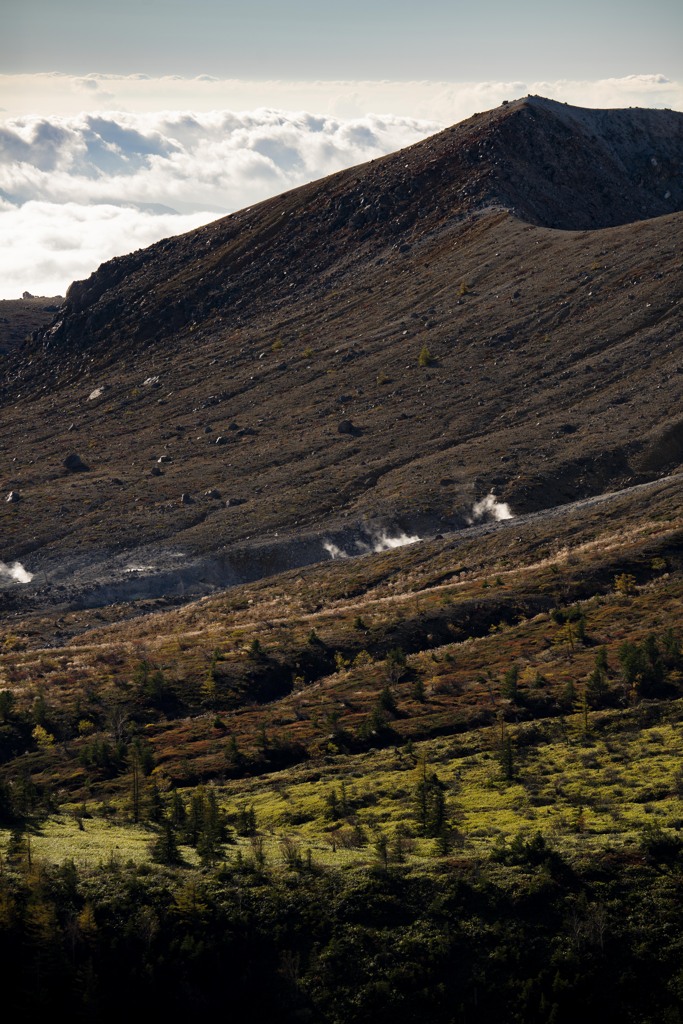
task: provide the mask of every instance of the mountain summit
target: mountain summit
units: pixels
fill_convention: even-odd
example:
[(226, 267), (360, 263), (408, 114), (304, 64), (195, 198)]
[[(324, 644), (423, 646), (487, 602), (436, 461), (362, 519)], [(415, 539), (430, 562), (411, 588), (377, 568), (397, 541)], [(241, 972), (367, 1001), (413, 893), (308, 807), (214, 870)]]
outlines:
[[(3, 506), (4, 559), (30, 557), (48, 580), (114, 557), (144, 566), (125, 580), (145, 580), (145, 567), (177, 556), (203, 560), (194, 576), (218, 584), (325, 556), (325, 537), (347, 552), (382, 535), (424, 536), (463, 527), (491, 493), (517, 513), (556, 505), (665, 473), (683, 461), (683, 375), (680, 370), (683, 113), (659, 110), (588, 110), (530, 96), (479, 115), (405, 150), (317, 181), (193, 231), (105, 264), (87, 280), (73, 284), (56, 319), (13, 364), (2, 397), (2, 431), (14, 457), (2, 485), (22, 499)], [(75, 453), (87, 471), (72, 471), (65, 460)]]

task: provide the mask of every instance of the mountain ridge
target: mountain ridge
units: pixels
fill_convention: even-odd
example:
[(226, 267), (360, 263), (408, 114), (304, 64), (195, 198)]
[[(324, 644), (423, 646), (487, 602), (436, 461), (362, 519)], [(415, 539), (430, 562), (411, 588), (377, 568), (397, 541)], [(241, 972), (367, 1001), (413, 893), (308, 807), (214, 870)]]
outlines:
[[(62, 324), (52, 328), (46, 337), (56, 345), (80, 332), (92, 332), (111, 310), (96, 310), (90, 320), (82, 314), (120, 281), (136, 275), (153, 260), (160, 268), (151, 286), (179, 276), (166, 268), (182, 255), (182, 239), (206, 248), (200, 274), (192, 277), (200, 292), (211, 295), (212, 275), (221, 283), (228, 269), (227, 291), (212, 297), (219, 306), (240, 299), (244, 287), (232, 279), (241, 273), (250, 278), (243, 264), (268, 250), (275, 259), (292, 259), (292, 238), (281, 238), (276, 249), (272, 244), (286, 226), (289, 236), (301, 231), (300, 219), (313, 220), (311, 234), (319, 249), (320, 231), (325, 231), (329, 257), (335, 255), (339, 234), (352, 234), (361, 244), (391, 240), (432, 229), (445, 215), (439, 204), (447, 200), (446, 219), (466, 216), (477, 210), (500, 207), (537, 226), (573, 230), (597, 229), (671, 213), (683, 209), (683, 113), (654, 110), (588, 110), (533, 96), (513, 102), (472, 118), (399, 152), (335, 174), (233, 214), (173, 240), (167, 240), (105, 264), (85, 281), (74, 283), (69, 290)], [(161, 321), (175, 329), (186, 316), (182, 303), (175, 303)], [(145, 324), (138, 336), (149, 336), (151, 328)], [(301, 245), (311, 244), (304, 230)], [(227, 269), (222, 265), (227, 258), (233, 261)]]
[[(585, 232), (531, 224), (492, 200), (491, 175), (502, 173), (495, 145), (524, 154), (539, 131), (551, 153), (557, 136), (576, 147), (605, 120), (604, 145), (651, 158), (654, 125), (676, 124), (650, 173), (658, 189), (682, 153), (681, 115), (664, 111), (584, 111), (532, 97), (477, 116), (402, 152), (347, 170), (105, 265), (87, 280), (73, 285), (56, 321), (21, 354), (6, 382), (1, 414), (6, 446), (14, 455), (1, 484), (22, 499), (3, 508), (4, 559), (29, 558), (49, 578), (83, 559), (102, 564), (113, 555), (155, 546), (165, 560), (171, 547), (191, 557), (254, 548), (284, 536), (331, 536), (385, 531), (428, 536), (465, 526), (476, 503), (493, 493), (516, 513), (549, 507), (672, 472), (683, 460), (683, 376), (680, 372), (680, 211)], [(90, 472), (73, 473), (63, 463), (75, 450)], [(574, 173), (555, 153), (556, 174)], [(592, 187), (584, 164), (577, 179)], [(30, 401), (33, 423), (22, 414)]]

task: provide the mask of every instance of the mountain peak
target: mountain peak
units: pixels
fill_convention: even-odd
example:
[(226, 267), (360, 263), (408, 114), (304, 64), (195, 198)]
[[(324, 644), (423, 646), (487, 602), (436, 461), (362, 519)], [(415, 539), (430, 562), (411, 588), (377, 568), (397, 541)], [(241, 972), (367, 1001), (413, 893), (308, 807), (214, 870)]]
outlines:
[[(668, 111), (590, 111), (529, 97), (479, 115), (395, 154), (328, 177), (104, 265), (86, 281), (74, 283), (56, 321), (33, 347), (19, 351), (5, 380), (1, 430), (16, 458), (4, 485), (23, 499), (3, 506), (6, 559), (24, 558), (27, 543), (58, 563), (77, 536), (83, 558), (152, 545), (121, 568), (126, 587), (143, 583), (124, 566), (158, 564), (159, 545), (178, 545), (216, 580), (319, 557), (325, 541), (350, 552), (387, 529), (422, 536), (465, 525), (482, 499), (494, 494), (518, 513), (574, 500), (669, 470), (681, 462), (680, 312), (676, 301), (680, 279), (682, 115)], [(71, 452), (80, 455), (91, 471), (72, 473), (64, 464)], [(26, 398), (33, 402), (33, 428), (26, 427)]]

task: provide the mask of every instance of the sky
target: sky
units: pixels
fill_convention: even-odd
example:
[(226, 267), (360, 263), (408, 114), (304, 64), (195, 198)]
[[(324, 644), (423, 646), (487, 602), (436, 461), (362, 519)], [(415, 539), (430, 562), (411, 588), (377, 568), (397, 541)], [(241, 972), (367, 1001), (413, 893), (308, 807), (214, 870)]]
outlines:
[(4, 0), (0, 52), (0, 298), (64, 293), (70, 281), (89, 275), (101, 262), (328, 173), (409, 145), (449, 124), (510, 99), (533, 92), (585, 106), (654, 106), (683, 110), (683, 4), (678, 0), (576, 0), (572, 2), (423, 0), (334, 0), (192, 0)]

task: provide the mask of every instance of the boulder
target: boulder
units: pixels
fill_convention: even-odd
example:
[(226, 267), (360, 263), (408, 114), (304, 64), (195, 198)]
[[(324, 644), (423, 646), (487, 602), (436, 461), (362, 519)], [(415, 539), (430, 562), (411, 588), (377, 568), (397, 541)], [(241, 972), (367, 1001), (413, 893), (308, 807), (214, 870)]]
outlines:
[(188, 505), (193, 503), (193, 499), (189, 493), (183, 493), (181, 496), (181, 504)]
[(345, 419), (340, 421), (337, 429), (340, 434), (349, 434), (349, 435), (354, 433), (354, 426), (351, 420)]
[(70, 472), (81, 472), (88, 471), (89, 467), (81, 458), (77, 453), (70, 453), (63, 461), (64, 467)]
[(6, 502), (11, 503), (16, 503), (21, 500), (21, 496), (18, 491), (11, 490), (6, 497)]

